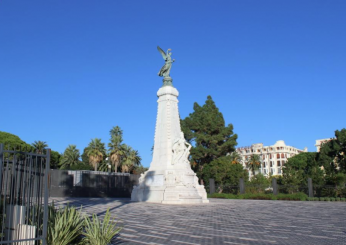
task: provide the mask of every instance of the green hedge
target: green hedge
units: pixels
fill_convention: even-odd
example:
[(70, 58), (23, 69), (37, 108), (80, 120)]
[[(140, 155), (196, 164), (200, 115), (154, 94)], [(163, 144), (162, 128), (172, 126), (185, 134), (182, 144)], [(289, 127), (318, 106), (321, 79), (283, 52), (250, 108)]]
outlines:
[(217, 198), (236, 199), (245, 199), (264, 200), (286, 200), (303, 201), (307, 199), (307, 195), (303, 193), (287, 194), (279, 194), (276, 196), (272, 194), (255, 194), (249, 193), (236, 195), (234, 194), (219, 193), (215, 193), (211, 195), (208, 195), (209, 198)]
[(287, 194), (279, 194), (275, 196), (276, 195), (270, 194), (254, 194), (250, 193), (242, 194), (234, 195), (236, 194), (219, 193), (215, 193), (213, 194), (208, 194), (208, 198), (215, 198), (236, 199), (243, 199), (264, 200), (280, 200), (301, 201), (337, 201), (346, 202), (346, 198), (323, 197), (309, 197), (305, 194), (303, 193)]

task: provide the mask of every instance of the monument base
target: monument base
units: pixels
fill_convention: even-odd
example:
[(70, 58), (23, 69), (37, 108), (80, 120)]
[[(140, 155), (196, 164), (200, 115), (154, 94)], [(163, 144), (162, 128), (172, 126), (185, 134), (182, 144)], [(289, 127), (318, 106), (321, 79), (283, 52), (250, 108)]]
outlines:
[(135, 186), (131, 195), (131, 200), (141, 202), (149, 202), (167, 204), (194, 204), (209, 203), (205, 189), (203, 185), (199, 185), (197, 176), (193, 171), (179, 170), (153, 171), (149, 170), (141, 176), (139, 185)]

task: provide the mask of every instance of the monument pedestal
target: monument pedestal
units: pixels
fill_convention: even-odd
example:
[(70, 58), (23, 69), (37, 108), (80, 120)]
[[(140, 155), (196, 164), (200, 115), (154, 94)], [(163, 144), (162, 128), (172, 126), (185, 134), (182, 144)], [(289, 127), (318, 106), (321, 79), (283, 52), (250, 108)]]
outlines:
[(155, 141), (154, 145), (153, 158), (148, 171), (141, 175), (138, 185), (134, 187), (131, 196), (131, 201), (139, 201), (160, 203), (167, 204), (191, 204), (208, 203), (207, 196), (204, 186), (198, 184), (198, 178), (191, 168), (188, 158), (191, 145), (186, 142), (180, 127), (180, 121), (178, 109), (178, 90), (172, 86), (172, 80), (169, 76), (163, 79), (164, 84), (157, 93), (158, 97), (158, 108), (155, 133)]

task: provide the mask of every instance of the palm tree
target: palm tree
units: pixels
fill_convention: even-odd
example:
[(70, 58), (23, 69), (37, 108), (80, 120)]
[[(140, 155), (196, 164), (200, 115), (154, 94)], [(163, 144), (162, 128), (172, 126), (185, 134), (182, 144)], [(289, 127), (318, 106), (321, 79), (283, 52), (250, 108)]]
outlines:
[(113, 127), (110, 131), (111, 138), (109, 144), (108, 142), (109, 152), (109, 156), (110, 162), (114, 165), (115, 169), (115, 172), (117, 172), (117, 169), (121, 160), (121, 157), (125, 155), (124, 144), (122, 144), (123, 138), (122, 140), (122, 135), (123, 133), (119, 126), (115, 126), (117, 127)]
[(61, 158), (60, 164), (61, 168), (69, 167), (70, 166), (77, 165), (79, 162), (80, 155), (80, 151), (76, 148), (76, 145), (69, 145), (65, 150)]
[(237, 164), (241, 163), (242, 158), (240, 154), (236, 151), (235, 151), (230, 154), (229, 155), (231, 158), (231, 163), (233, 164)]
[(101, 142), (101, 139), (97, 138), (93, 139), (92, 139), (88, 146), (86, 150), (87, 151), (87, 155), (89, 158), (89, 164), (90, 162), (93, 166), (95, 171), (97, 171), (98, 164), (101, 162), (106, 155), (105, 144)]
[(253, 176), (255, 176), (255, 170), (259, 169), (260, 167), (261, 162), (260, 161), (260, 156), (255, 154), (252, 154), (246, 163), (247, 168), (252, 171)]
[(46, 142), (42, 141), (34, 141), (34, 143), (32, 143), (32, 145), (35, 149), (36, 153), (41, 154), (43, 154), (43, 150), (47, 147), (48, 147), (48, 144)]
[(139, 166), (141, 161), (141, 158), (137, 150), (131, 149), (133, 148), (124, 144), (124, 148), (125, 154), (124, 161), (122, 161), (121, 166), (123, 174), (125, 172), (130, 172), (134, 166)]

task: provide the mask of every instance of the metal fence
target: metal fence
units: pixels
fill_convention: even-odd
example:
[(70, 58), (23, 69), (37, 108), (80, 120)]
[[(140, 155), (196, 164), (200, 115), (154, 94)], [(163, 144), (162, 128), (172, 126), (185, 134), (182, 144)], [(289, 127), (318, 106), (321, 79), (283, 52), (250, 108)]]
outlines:
[(50, 185), (49, 192), (50, 197), (121, 197), (126, 198), (131, 197), (133, 186), (138, 184), (139, 175), (135, 175), (126, 173), (113, 173), (94, 171), (80, 171), (58, 170), (51, 170), (49, 179)]
[(4, 149), (4, 145), (0, 144), (0, 228), (0, 244), (31, 245), (41, 244), (46, 245), (48, 210), (48, 175), (50, 158), (48, 150), (41, 154), (26, 152), (16, 149)]
[(215, 184), (214, 178), (209, 180), (209, 194), (218, 193), (241, 194), (249, 193), (256, 194), (272, 194), (276, 195), (280, 193), (282, 194), (286, 194), (303, 193), (310, 197), (337, 197), (346, 198), (346, 186), (317, 185), (313, 185), (311, 178), (308, 178), (306, 184), (300, 185), (282, 185), (278, 184), (276, 179), (272, 177), (272, 183), (265, 185), (253, 184), (250, 182), (245, 182), (244, 179), (239, 179), (238, 183), (231, 185), (227, 184), (225, 185), (221, 185)]

